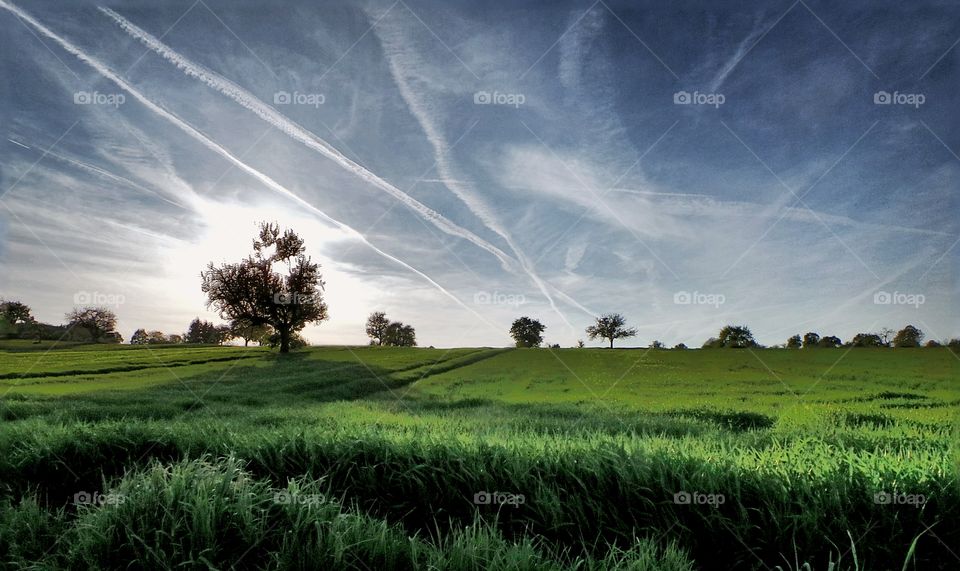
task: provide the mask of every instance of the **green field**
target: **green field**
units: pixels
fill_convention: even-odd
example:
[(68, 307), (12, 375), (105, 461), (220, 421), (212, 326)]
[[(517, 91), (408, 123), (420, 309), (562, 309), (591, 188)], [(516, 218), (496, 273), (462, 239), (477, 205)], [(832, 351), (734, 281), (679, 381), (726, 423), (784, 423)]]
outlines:
[(693, 350), (314, 348), (282, 356), (260, 348), (223, 347), (35, 346), (20, 344), (0, 347), (0, 566), (39, 569), (105, 567), (144, 568), (569, 569), (956, 569), (960, 564), (960, 448), (960, 359), (947, 349)]

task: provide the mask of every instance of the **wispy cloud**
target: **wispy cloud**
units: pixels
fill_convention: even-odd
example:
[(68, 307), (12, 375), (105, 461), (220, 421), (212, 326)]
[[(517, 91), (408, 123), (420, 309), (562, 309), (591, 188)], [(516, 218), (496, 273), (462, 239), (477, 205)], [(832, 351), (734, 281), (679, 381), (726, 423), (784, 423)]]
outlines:
[(495, 255), (507, 268), (512, 260), (498, 248), (469, 231), (449, 221), (442, 215), (426, 206), (386, 181), (345, 156), (341, 152), (319, 137), (291, 120), (233, 82), (188, 59), (109, 8), (99, 7), (101, 11), (113, 19), (127, 32), (190, 76), (196, 78), (235, 101), (284, 133), (333, 161), (357, 176), (389, 194), (444, 232), (467, 240)]
[(243, 162), (222, 146), (213, 141), (173, 114), (158, 106), (99, 61), (56, 34), (44, 25), (16, 6), (0, 0), (0, 6), (14, 13), (32, 26), (43, 35), (57, 43), (60, 47), (94, 69), (105, 78), (110, 80), (150, 110), (173, 124), (212, 151), (226, 159), (235, 166), (258, 180), (267, 187), (291, 200), (335, 226), (345, 231), (382, 257), (416, 274), (447, 297), (479, 319), (484, 320), (478, 313), (426, 274), (400, 259), (382, 250), (368, 241), (362, 234), (351, 227), (331, 217), (321, 210), (298, 196), (265, 174)]

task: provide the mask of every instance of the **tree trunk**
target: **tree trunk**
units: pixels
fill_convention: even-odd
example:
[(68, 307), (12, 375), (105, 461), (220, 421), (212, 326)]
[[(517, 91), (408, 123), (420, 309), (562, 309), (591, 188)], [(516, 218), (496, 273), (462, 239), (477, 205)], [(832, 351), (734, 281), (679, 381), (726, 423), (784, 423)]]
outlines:
[(245, 340), (245, 345), (243, 346), (248, 347), (249, 343), (249, 339), (245, 339), (244, 342)]
[(289, 353), (290, 338), (290, 334), (289, 329), (285, 328), (279, 329), (280, 339), (280, 353)]
[(614, 346), (614, 339), (612, 336), (610, 339), (610, 348), (612, 349)]

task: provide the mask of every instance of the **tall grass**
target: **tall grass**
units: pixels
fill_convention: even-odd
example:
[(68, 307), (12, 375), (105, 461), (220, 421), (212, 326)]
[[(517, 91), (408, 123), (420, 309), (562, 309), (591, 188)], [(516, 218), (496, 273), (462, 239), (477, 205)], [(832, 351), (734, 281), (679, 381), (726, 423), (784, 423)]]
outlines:
[[(803, 401), (776, 395), (784, 386), (751, 356), (734, 352), (654, 352), (642, 370), (619, 379), (616, 396), (603, 401), (584, 399), (582, 380), (599, 387), (618, 379), (640, 352), (563, 352), (580, 380), (548, 363), (557, 361), (545, 352), (528, 351), (329, 348), (278, 359), (268, 354), (228, 363), (184, 363), (172, 379), (161, 380), (162, 368), (146, 367), (127, 373), (23, 379), (38, 385), (82, 385), (125, 374), (124, 388), (143, 381), (141, 390), (68, 394), (55, 398), (19, 393), (0, 398), (0, 547), (11, 567), (118, 566), (125, 560), (142, 566), (230, 567), (231, 557), (250, 547), (250, 567), (287, 568), (301, 561), (333, 568), (542, 569), (564, 568), (603, 569), (769, 568), (899, 569), (905, 560), (919, 569), (954, 569), (950, 546), (960, 544), (956, 409), (959, 399), (953, 358), (936, 352), (876, 353), (895, 373), (864, 373), (867, 353), (851, 352), (853, 362), (834, 368), (843, 378), (818, 380), (804, 354), (786, 351), (763, 354), (791, 388), (806, 391)], [(475, 505), (474, 495), (485, 490), (524, 494), (520, 506)], [(128, 501), (93, 507), (73, 503), (75, 493), (107, 493), (114, 490)], [(877, 493), (923, 495), (925, 503), (915, 506), (877, 503)], [(675, 503), (675, 493), (723, 494), (719, 505)], [(273, 493), (324, 495), (319, 504), (276, 504)]]

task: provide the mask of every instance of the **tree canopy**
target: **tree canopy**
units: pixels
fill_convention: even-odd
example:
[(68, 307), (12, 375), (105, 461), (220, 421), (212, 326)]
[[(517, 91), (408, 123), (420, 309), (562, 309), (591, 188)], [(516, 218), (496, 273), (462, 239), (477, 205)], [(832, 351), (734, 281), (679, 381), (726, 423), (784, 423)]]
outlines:
[(517, 347), (538, 347), (543, 341), (543, 333), (546, 328), (540, 321), (525, 316), (517, 319), (512, 323), (510, 330), (510, 335), (514, 340)]
[(596, 318), (595, 324), (587, 327), (586, 332), (588, 336), (591, 340), (599, 338), (608, 340), (611, 348), (613, 348), (615, 339), (626, 338), (635, 336), (638, 333), (636, 328), (627, 327), (625, 318), (620, 314), (614, 313), (604, 315)]
[[(328, 308), (322, 297), (323, 283), (318, 265), (306, 256), (304, 242), (296, 233), (288, 229), (281, 233), (279, 225), (271, 223), (261, 223), (259, 237), (253, 241), (254, 253), (240, 262), (216, 266), (211, 262), (201, 274), (203, 292), (208, 295), (208, 305), (218, 311), (222, 318), (232, 321), (241, 320), (253, 326), (270, 326), (278, 334), (281, 354), (289, 352), (291, 335), (301, 330), (309, 323), (318, 323), (328, 318)], [(285, 268), (286, 272), (275, 271), (277, 266)]]

